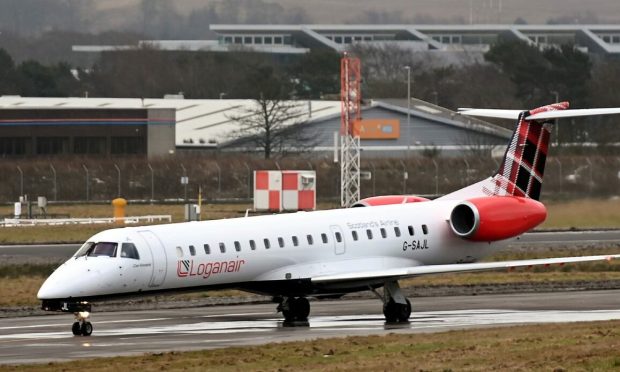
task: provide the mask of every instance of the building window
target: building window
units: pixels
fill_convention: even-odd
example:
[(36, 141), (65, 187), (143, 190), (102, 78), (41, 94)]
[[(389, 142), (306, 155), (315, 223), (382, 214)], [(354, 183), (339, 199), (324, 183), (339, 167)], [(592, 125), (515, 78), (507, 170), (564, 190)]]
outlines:
[(387, 233), (385, 229), (386, 228), (380, 228), (380, 231), (382, 238), (387, 238)]
[(414, 236), (414, 230), (413, 226), (409, 225), (411, 226), (408, 226), (408, 231), (410, 236)]
[(259, 36), (255, 36), (254, 39), (254, 44), (263, 44), (263, 38)]
[(264, 238), (264, 245), (265, 249), (270, 249), (270, 242), (268, 238)]
[(335, 36), (334, 38), (334, 42), (338, 43), (339, 44), (343, 43), (342, 42), (342, 37), (340, 36)]
[(427, 225), (422, 225), (422, 230), (424, 235), (427, 235), (428, 234), (428, 230)]
[(272, 44), (272, 37), (268, 36), (267, 36), (265, 37), (264, 38), (264, 43), (267, 44)]
[(146, 148), (145, 139), (142, 137), (111, 137), (111, 154), (146, 154)]
[(358, 236), (357, 231), (352, 231), (352, 237), (354, 241), (357, 241), (358, 240)]
[(194, 246), (192, 245), (190, 245), (189, 248), (190, 254), (191, 256), (195, 256), (196, 255), (196, 251)]
[(223, 242), (220, 242), (219, 245), (221, 253), (225, 253), (226, 250), (225, 245)]
[(256, 244), (254, 240), (250, 240), (249, 243), (251, 250), (255, 250), (256, 248)]
[(309, 245), (312, 245), (313, 243), (313, 239), (312, 235), (307, 235), (307, 241)]
[(292, 241), (294, 246), (297, 247), (299, 243), (298, 238), (297, 236), (292, 236)]
[(239, 241), (234, 241), (234, 246), (236, 251), (239, 252), (241, 251), (241, 246)]
[(234, 39), (234, 44), (242, 44), (242, 37), (240, 36), (235, 36)]
[(278, 237), (277, 241), (278, 240), (279, 247), (282, 248), (284, 247), (284, 239), (282, 237)]
[(232, 44), (232, 37), (230, 36), (225, 36), (224, 39), (224, 43), (227, 44)]
[(353, 39), (349, 36), (345, 36), (347, 37), (344, 37), (344, 43), (346, 44), (350, 44), (352, 40)]
[(274, 36), (274, 44), (282, 44), (283, 40), (284, 39), (280, 36), (276, 36), (275, 38)]
[(62, 154), (67, 153), (68, 146), (68, 142), (69, 142), (67, 137), (40, 137), (36, 139), (36, 154)]
[(245, 36), (244, 39), (244, 44), (252, 44), (252, 37), (250, 36)]
[(327, 235), (324, 233), (322, 233), (321, 236), (322, 242), (325, 244), (329, 243), (328, 242)]
[(367, 236), (369, 240), (373, 239), (373, 235), (371, 230), (369, 229), (367, 229), (366, 232), (367, 232)]
[(0, 155), (25, 155), (27, 154), (30, 142), (30, 139), (25, 137), (9, 138), (3, 137), (5, 138), (0, 138)]
[(73, 152), (76, 154), (106, 154), (106, 137), (75, 137), (73, 143)]
[(203, 246), (205, 254), (209, 255), (210, 253), (210, 248), (209, 244), (204, 244)]

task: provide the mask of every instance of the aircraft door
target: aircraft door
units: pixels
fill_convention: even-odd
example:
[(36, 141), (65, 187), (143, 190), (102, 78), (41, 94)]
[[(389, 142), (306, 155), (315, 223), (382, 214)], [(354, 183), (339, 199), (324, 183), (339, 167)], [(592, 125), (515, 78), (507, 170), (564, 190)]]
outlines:
[(149, 287), (159, 287), (164, 281), (166, 276), (167, 258), (164, 246), (158, 237), (151, 231), (145, 230), (138, 232), (148, 245), (151, 253), (153, 270), (151, 278), (149, 283)]
[(332, 236), (332, 238), (334, 242), (335, 254), (337, 255), (341, 255), (345, 253), (346, 252), (346, 248), (345, 244), (344, 235), (340, 226), (336, 225), (331, 225), (330, 228)]

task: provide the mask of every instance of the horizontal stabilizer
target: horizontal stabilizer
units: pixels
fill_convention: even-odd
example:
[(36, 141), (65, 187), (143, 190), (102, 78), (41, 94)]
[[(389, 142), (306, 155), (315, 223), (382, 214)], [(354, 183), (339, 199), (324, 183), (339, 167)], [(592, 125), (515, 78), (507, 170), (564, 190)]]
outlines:
[[(542, 112), (525, 117), (525, 120), (543, 120), (587, 116), (605, 115), (616, 114), (620, 114), (620, 108), (595, 108), (591, 109), (573, 109), (549, 111)], [(492, 109), (478, 109), (464, 108), (459, 110), (459, 114), (468, 116), (485, 117), (508, 119), (518, 119), (520, 113), (527, 110), (514, 110)]]
[(376, 271), (352, 272), (339, 274), (320, 276), (312, 278), (312, 282), (317, 283), (358, 281), (365, 281), (392, 280), (428, 274), (450, 273), (463, 272), (480, 271), (498, 269), (509, 269), (519, 267), (523, 267), (572, 263), (595, 261), (609, 261), (620, 258), (620, 254), (612, 255), (586, 256), (537, 259), (476, 263), (433, 265), (416, 266)]

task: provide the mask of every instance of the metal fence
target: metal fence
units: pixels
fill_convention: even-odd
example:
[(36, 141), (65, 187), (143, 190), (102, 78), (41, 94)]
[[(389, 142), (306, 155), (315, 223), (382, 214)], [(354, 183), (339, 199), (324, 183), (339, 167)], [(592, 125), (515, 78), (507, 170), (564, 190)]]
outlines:
[[(84, 202), (108, 201), (117, 197), (138, 201), (179, 201), (197, 198), (199, 187), (206, 201), (249, 200), (252, 196), (253, 171), (263, 169), (311, 169), (317, 172), (317, 197), (321, 200), (338, 200), (340, 190), (340, 165), (327, 158), (318, 159), (288, 158), (281, 160), (261, 160), (240, 156), (230, 156), (217, 158), (189, 157), (148, 162), (138, 160), (90, 159), (86, 161), (0, 161), (0, 203), (16, 202), (20, 195), (28, 195), (30, 200), (36, 200), (36, 196), (46, 196), (49, 201)], [(362, 197), (385, 194), (441, 195), (492, 175), (499, 165), (498, 161), (487, 157), (436, 158), (422, 157), (413, 157), (409, 159), (375, 159), (362, 161), (362, 170), (365, 176), (361, 182)], [(620, 157), (612, 156), (586, 157), (580, 156), (548, 158), (543, 189), (543, 197), (603, 196), (618, 195), (620, 188)], [(181, 177), (187, 177), (189, 183), (181, 184)]]

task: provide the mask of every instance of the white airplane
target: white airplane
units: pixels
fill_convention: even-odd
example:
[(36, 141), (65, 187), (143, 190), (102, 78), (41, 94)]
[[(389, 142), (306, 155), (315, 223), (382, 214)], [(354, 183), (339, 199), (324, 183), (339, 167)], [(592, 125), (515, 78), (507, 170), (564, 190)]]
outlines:
[[(462, 113), (518, 119), (517, 126), (498, 171), (489, 178), (434, 200), (411, 196), (379, 196), (360, 201), (357, 205), (367, 207), (239, 218), (221, 220), (120, 228), (100, 232), (92, 237), (48, 278), (37, 293), (44, 310), (76, 313), (72, 330), (75, 335), (91, 335), (93, 327), (89, 320), (91, 302), (104, 299), (171, 292), (234, 288), (273, 296), (286, 322), (306, 322), (310, 312), (308, 297), (337, 297), (350, 292), (372, 289), (382, 300), (386, 322), (407, 322), (411, 313), (411, 304), (399, 288), (399, 280), (426, 274), (459, 272), (614, 259), (620, 255), (570, 257), (481, 263), (477, 261), (505, 246), (510, 240), (542, 223), (546, 217), (546, 209), (539, 200), (552, 123), (548, 120), (560, 117), (620, 113), (620, 109), (567, 110), (568, 102), (562, 102), (529, 111), (495, 110), (470, 110)], [(382, 296), (375, 290), (384, 287)]]

